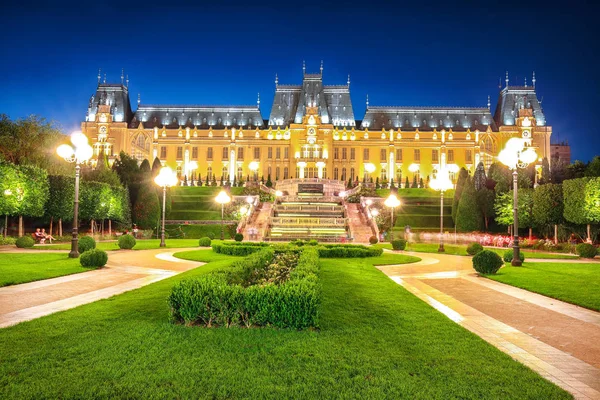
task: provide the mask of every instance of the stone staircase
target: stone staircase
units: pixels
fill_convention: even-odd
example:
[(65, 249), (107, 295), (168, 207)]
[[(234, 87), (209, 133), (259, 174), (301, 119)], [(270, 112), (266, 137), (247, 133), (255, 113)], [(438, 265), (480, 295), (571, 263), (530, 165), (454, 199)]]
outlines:
[[(260, 209), (255, 212), (252, 218), (246, 225), (243, 233), (244, 235), (244, 240), (249, 241), (262, 241), (268, 229), (269, 219), (270, 219), (273, 203), (263, 202), (260, 207)], [(256, 229), (257, 233), (255, 236), (250, 234), (252, 228)]]
[(345, 203), (346, 213), (348, 219), (348, 223), (351, 235), (354, 238), (353, 243), (369, 243), (369, 239), (373, 234), (372, 230), (365, 216), (361, 211), (358, 204), (354, 203)]

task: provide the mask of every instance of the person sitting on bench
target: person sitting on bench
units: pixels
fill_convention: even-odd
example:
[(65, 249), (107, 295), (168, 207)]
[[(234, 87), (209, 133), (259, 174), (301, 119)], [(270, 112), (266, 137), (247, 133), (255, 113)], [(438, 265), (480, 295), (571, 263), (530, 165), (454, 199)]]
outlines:
[(46, 233), (45, 229), (43, 229), (42, 228), (41, 233), (44, 239), (49, 240), (50, 244), (52, 244), (52, 240), (56, 240), (55, 239), (52, 235)]
[(39, 244), (44, 244), (46, 239), (38, 227), (33, 235), (35, 241), (41, 243)]

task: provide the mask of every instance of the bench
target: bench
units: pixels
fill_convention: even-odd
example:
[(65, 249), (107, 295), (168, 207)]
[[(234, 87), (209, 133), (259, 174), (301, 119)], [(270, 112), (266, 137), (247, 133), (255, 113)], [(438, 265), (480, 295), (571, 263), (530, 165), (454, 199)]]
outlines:
[(45, 238), (39, 237), (34, 234), (36, 233), (32, 233), (31, 235), (34, 240), (35, 244), (36, 243), (44, 244), (45, 242)]

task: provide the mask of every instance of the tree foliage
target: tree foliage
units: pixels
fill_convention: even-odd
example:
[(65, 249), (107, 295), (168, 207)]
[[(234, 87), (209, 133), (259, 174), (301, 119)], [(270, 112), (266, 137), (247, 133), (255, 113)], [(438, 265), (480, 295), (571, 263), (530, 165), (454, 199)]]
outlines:
[(483, 162), (480, 162), (477, 166), (473, 177), (474, 181), (475, 189), (478, 191), (485, 187), (487, 183), (487, 179)]
[(588, 177), (600, 177), (600, 156), (595, 156), (588, 164), (585, 171), (585, 176)]
[(140, 228), (149, 229), (156, 227), (160, 217), (160, 211), (159, 200), (155, 189), (148, 184), (144, 184), (140, 186), (137, 200), (135, 203), (132, 216), (134, 221)]
[(462, 232), (480, 231), (481, 229), (482, 217), (477, 203), (476, 192), (473, 180), (468, 175), (463, 183), (462, 192), (458, 205), (456, 215), (456, 229)]
[(533, 195), (533, 206), (532, 211), (534, 223), (538, 227), (547, 229), (564, 222), (563, 212), (564, 210), (562, 185), (558, 184), (544, 184), (546, 185), (541, 185), (536, 188)]
[(454, 197), (452, 205), (452, 209), (451, 214), (454, 221), (456, 224), (456, 217), (458, 209), (459, 203), (460, 198), (462, 193), (464, 184), (469, 175), (466, 169), (461, 168), (457, 181)]
[[(534, 190), (527, 188), (522, 189), (518, 188), (518, 193), (517, 210), (519, 222), (519, 226), (524, 227), (530, 227), (534, 225), (534, 222), (532, 214), (533, 204), (533, 196)], [(497, 194), (495, 202), (496, 222), (500, 225), (508, 226), (514, 224), (513, 211), (513, 191)]]
[(496, 195), (494, 191), (484, 186), (479, 190), (476, 193), (477, 204), (482, 217), (484, 222), (484, 226), (487, 231), (490, 221), (494, 218), (495, 214), (494, 204)]
[(74, 177), (59, 175), (49, 175), (49, 196), (46, 205), (45, 215), (49, 218), (61, 219), (64, 221), (70, 221), (73, 219), (74, 191)]
[(550, 182), (551, 180), (551, 176), (549, 162), (547, 157), (544, 157), (542, 161), (541, 176), (541, 178), (539, 182), (541, 184), (546, 184)]

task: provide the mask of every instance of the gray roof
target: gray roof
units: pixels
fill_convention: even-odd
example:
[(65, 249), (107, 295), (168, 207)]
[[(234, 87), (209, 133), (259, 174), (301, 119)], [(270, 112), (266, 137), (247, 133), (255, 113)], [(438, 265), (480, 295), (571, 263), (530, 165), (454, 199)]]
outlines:
[(452, 129), (453, 131), (480, 130), (486, 130), (489, 125), (493, 131), (497, 129), (494, 121), (488, 108), (435, 107), (368, 107), (364, 117), (360, 126), (361, 130), (367, 128), (371, 130), (392, 129), (414, 130), (418, 128), (421, 131), (429, 131), (445, 129)]
[(111, 105), (110, 112), (115, 122), (123, 122), (130, 121), (132, 114), (129, 98), (128, 89), (124, 84), (113, 84), (99, 83), (95, 94), (90, 99), (87, 112), (87, 118), (92, 119), (98, 111), (98, 104)]
[(277, 126), (287, 126), (292, 123), (301, 123), (307, 107), (318, 107), (318, 113), (324, 123), (330, 123), (336, 126), (353, 126), (355, 122), (349, 89), (349, 85), (324, 86), (322, 80), (322, 74), (304, 74), (302, 85), (277, 85), (268, 125)]
[(498, 126), (505, 125), (514, 125), (520, 108), (532, 108), (535, 119), (538, 126), (542, 126), (546, 125), (546, 119), (535, 91), (535, 87), (529, 86), (508, 86), (501, 91), (499, 97), (494, 118)]
[(170, 128), (181, 126), (213, 127), (217, 129), (221, 128), (237, 126), (243, 126), (262, 127), (264, 123), (258, 106), (197, 105), (139, 105), (130, 126), (137, 127), (141, 121), (145, 128), (152, 128), (156, 126), (160, 127), (164, 126)]

